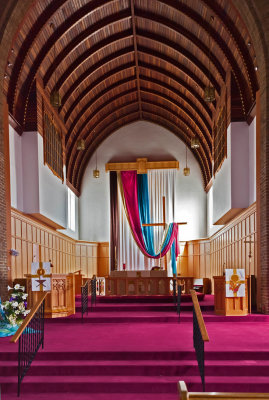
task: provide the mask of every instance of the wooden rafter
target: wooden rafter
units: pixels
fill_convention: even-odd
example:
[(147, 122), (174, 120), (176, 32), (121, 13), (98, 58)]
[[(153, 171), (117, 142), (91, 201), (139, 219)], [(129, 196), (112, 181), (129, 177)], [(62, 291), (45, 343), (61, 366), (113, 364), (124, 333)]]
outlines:
[(138, 59), (137, 42), (136, 30), (135, 21), (134, 2), (134, 0), (130, 0), (131, 4), (132, 23), (133, 35), (134, 46), (135, 56), (135, 65), (136, 71), (137, 87), (138, 101), (139, 105), (139, 109), (140, 119), (142, 119), (142, 108), (141, 97), (140, 88), (139, 69)]

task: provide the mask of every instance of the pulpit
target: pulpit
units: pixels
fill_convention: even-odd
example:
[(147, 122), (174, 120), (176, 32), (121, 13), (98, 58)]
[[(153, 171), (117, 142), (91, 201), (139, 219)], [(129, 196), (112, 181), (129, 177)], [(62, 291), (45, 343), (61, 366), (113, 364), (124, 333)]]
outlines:
[[(75, 314), (75, 278), (73, 273), (68, 274), (51, 274), (51, 290), (49, 291), (45, 301), (45, 318), (50, 318), (65, 317), (70, 315)], [(32, 291), (32, 275), (26, 274), (25, 278), (19, 279), (14, 280), (14, 284), (18, 283), (26, 288), (26, 292), (28, 293), (28, 299), (27, 297), (28, 304), (27, 308), (30, 309), (38, 301), (40, 297), (43, 293), (42, 291)]]
[(248, 280), (246, 279), (242, 282), (245, 286), (245, 290), (244, 297), (226, 297), (226, 280), (225, 276), (214, 276), (214, 300), (215, 312), (217, 315), (234, 316), (248, 315)]

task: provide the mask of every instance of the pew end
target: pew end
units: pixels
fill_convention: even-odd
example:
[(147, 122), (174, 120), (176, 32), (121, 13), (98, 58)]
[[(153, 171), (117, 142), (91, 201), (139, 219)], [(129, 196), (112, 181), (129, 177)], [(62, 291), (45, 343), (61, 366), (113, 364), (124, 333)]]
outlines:
[(179, 400), (269, 400), (269, 393), (246, 393), (212, 392), (188, 392), (187, 387), (184, 381), (178, 381), (178, 386)]

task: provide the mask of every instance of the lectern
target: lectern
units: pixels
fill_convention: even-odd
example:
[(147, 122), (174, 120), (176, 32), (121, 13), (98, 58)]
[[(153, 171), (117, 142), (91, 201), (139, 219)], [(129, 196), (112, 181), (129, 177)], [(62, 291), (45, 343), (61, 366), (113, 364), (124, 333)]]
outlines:
[(248, 283), (247, 279), (244, 280), (245, 288), (245, 297), (226, 297), (226, 280), (225, 276), (214, 276), (214, 300), (215, 312), (217, 315), (234, 316), (240, 316), (248, 314)]

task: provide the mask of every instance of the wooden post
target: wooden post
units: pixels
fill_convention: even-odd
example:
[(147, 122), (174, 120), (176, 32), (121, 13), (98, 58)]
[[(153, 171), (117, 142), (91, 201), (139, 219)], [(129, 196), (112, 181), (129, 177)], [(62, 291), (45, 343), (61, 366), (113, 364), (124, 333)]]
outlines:
[[(166, 212), (165, 207), (166, 205), (165, 200), (165, 196), (163, 196), (163, 225), (164, 223), (163, 227), (164, 231), (166, 227)], [(165, 264), (165, 269), (167, 272), (167, 255), (165, 255), (165, 260), (164, 258)], [(161, 258), (161, 254), (160, 252), (160, 256)]]

